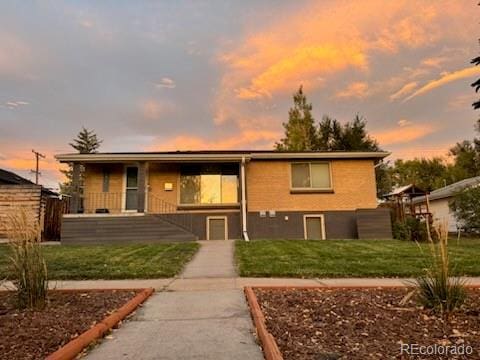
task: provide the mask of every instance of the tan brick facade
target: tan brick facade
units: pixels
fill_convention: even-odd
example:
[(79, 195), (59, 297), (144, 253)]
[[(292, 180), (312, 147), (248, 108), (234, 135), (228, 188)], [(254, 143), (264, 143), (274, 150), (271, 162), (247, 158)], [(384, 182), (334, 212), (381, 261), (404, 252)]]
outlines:
[[(126, 165), (122, 164), (88, 164), (85, 169), (84, 194), (84, 207), (86, 213), (94, 213), (97, 208), (107, 207), (110, 213), (119, 213), (124, 206), (125, 181), (124, 174)], [(177, 204), (178, 190), (178, 166), (171, 164), (167, 164), (149, 163), (147, 170), (148, 174), (147, 179), (147, 209), (151, 212), (159, 212), (161, 207), (166, 203), (171, 204)], [(103, 183), (104, 169), (107, 169), (109, 173), (109, 189), (108, 193), (103, 193)], [(170, 191), (165, 191), (165, 183), (172, 183), (174, 188)]]
[[(273, 161), (253, 160), (246, 165), (247, 199), (248, 211), (272, 210), (283, 211), (323, 211), (367, 209), (377, 207), (374, 165), (373, 160), (334, 160), (330, 162), (332, 175), (333, 193), (309, 193), (295, 194), (290, 192), (291, 161)], [(95, 208), (99, 208), (98, 201), (106, 199), (106, 204), (115, 212), (120, 211), (124, 200), (124, 164), (93, 164), (86, 167), (84, 192), (86, 199), (90, 196), (93, 200), (84, 202), (85, 212), (94, 212)], [(151, 212), (159, 212), (163, 202), (170, 204), (178, 204), (179, 169), (178, 165), (172, 164), (149, 163), (148, 167), (147, 186), (147, 209)], [(104, 166), (109, 170), (110, 177), (109, 186), (109, 194), (102, 194)], [(171, 183), (174, 188), (170, 191), (165, 191), (165, 183)]]
[(333, 193), (312, 193), (294, 194), (290, 192), (291, 161), (253, 161), (248, 164), (247, 171), (247, 195), (248, 211), (274, 210), (281, 211), (305, 211), (354, 210), (360, 208), (376, 208), (376, 186), (374, 170), (374, 164), (372, 160), (332, 160), (331, 164)]
[[(120, 212), (122, 208), (124, 187), (124, 164), (90, 164), (85, 167), (84, 192), (84, 211), (87, 213), (94, 213), (97, 208), (108, 208), (112, 213), (116, 213)], [(109, 171), (109, 189), (108, 193), (103, 193), (103, 183), (104, 169)]]
[[(151, 163), (148, 168), (148, 178), (147, 182), (148, 186), (148, 203), (147, 207), (150, 212), (169, 212), (168, 209), (161, 209), (161, 207), (167, 206), (164, 204), (178, 204), (178, 190), (179, 168), (174, 164), (159, 164)], [(174, 185), (173, 186), (172, 190), (165, 191), (165, 185), (166, 183)]]

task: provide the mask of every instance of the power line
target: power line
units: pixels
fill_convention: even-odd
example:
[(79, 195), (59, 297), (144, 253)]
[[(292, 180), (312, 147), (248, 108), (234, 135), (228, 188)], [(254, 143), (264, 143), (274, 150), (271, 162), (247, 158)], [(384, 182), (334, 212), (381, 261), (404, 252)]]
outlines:
[(41, 173), (39, 170), (39, 159), (41, 158), (45, 158), (45, 155), (32, 149), (32, 151), (35, 155), (36, 162), (36, 166), (35, 170), (31, 170), (31, 173), (35, 173), (35, 184), (37, 184), (38, 186), (39, 176)]

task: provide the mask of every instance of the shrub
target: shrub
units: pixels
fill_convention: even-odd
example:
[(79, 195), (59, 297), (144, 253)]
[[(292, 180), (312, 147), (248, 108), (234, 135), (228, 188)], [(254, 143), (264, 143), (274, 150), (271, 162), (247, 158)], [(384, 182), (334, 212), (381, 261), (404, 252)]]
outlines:
[(472, 187), (457, 194), (449, 205), (451, 209), (454, 213), (461, 226), (466, 232), (475, 233), (480, 232), (480, 187)]
[(436, 236), (439, 241), (435, 244), (429, 236), (430, 243), (427, 264), (424, 275), (417, 277), (415, 281), (419, 301), (425, 307), (446, 315), (458, 308), (465, 302), (466, 297), (465, 282), (459, 277), (454, 275), (454, 269), (450, 261), (448, 247), (448, 227), (445, 223), (435, 228)]
[(16, 288), (18, 305), (21, 308), (33, 308), (40, 309), (44, 307), (46, 300), (48, 287), (47, 270), (40, 243), (40, 227), (36, 220), (36, 215), (24, 209), (18, 209), (9, 215), (9, 226), (8, 230), (9, 244), (12, 254), (10, 258), (11, 272), (13, 278), (13, 282)]
[(405, 240), (421, 242), (428, 239), (426, 223), (425, 222), (413, 217), (408, 217), (405, 222), (398, 222), (394, 223), (392, 229), (394, 238), (400, 240)]

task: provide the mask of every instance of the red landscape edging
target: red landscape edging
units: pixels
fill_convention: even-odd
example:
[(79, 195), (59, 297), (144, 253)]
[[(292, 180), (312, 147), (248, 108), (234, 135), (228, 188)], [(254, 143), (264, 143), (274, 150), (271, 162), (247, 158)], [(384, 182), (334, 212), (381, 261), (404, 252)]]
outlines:
[(261, 343), (266, 360), (284, 360), (274, 338), (268, 331), (266, 327), (265, 320), (264, 316), (259, 305), (257, 298), (254, 292), (252, 287), (247, 286), (245, 289), (245, 293), (250, 309), (251, 313), (257, 333)]
[[(111, 329), (131, 313), (141, 304), (155, 291), (152, 287), (144, 289), (132, 299), (113, 313), (94, 326), (77, 337), (47, 357), (46, 360), (70, 360), (75, 358), (80, 352), (94, 341), (102, 337)], [(95, 289), (82, 289), (81, 291), (92, 291)], [(110, 290), (116, 290), (121, 291), (126, 289), (107, 289)]]

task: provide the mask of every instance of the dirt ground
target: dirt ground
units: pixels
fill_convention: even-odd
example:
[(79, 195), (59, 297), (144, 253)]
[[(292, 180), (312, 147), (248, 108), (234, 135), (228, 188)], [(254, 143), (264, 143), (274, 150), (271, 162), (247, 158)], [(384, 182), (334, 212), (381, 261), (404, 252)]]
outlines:
[[(403, 307), (400, 302), (410, 290), (406, 289), (369, 289), (355, 290), (347, 289), (321, 290), (311, 289), (307, 290), (293, 289), (284, 290), (274, 289), (254, 289), (266, 319), (268, 330), (272, 333), (285, 359), (314, 359), (318, 360), (353, 359), (480, 359), (480, 289), (470, 290), (466, 306), (446, 319), (437, 316), (419, 306), (413, 296)], [(415, 355), (415, 345), (411, 346), (407, 353), (407, 344), (417, 344), (421, 346), (437, 346), (435, 352), (440, 353), (439, 347), (457, 345), (457, 351), (463, 347), (471, 346), (473, 353), (468, 355)], [(423, 351), (433, 351), (425, 347)]]
[(136, 295), (135, 291), (81, 291), (69, 292), (53, 291), (49, 292), (49, 301), (45, 309), (41, 311), (23, 310), (17, 310), (15, 306), (15, 300), (13, 292), (0, 292), (0, 360), (27, 359), (42, 359), (97, 323), (124, 304)]

